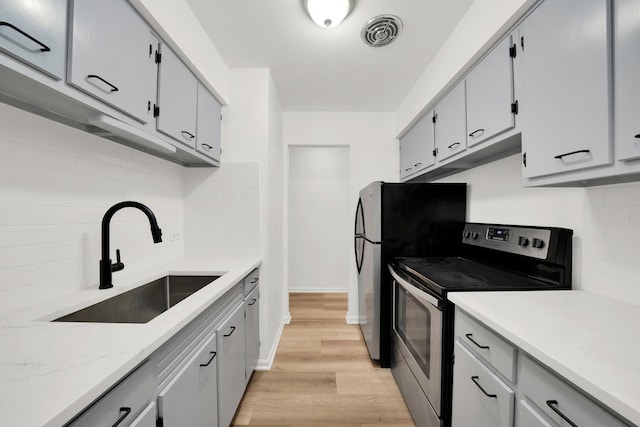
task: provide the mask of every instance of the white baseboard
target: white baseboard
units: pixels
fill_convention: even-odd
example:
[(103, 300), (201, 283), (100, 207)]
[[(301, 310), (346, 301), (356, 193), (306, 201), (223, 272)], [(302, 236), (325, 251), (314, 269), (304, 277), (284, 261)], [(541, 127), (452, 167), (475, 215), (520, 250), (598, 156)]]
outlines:
[(308, 288), (304, 288), (290, 287), (289, 290), (290, 293), (348, 293), (348, 289), (341, 287), (333, 287), (311, 288), (313, 289)]
[(290, 314), (288, 312), (287, 316), (282, 319), (276, 334), (276, 339), (275, 339), (267, 357), (258, 359), (256, 370), (262, 370), (266, 371), (271, 369), (274, 361), (278, 345), (281, 338), (284, 326), (290, 322), (291, 318)]
[(353, 315), (347, 312), (346, 319), (346, 323), (349, 324), (360, 324), (359, 314)]

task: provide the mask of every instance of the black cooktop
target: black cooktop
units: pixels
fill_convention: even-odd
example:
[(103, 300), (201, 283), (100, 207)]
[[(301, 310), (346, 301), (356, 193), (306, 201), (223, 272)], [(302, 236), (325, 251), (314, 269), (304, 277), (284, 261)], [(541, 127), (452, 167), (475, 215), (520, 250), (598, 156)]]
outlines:
[(430, 257), (428, 258), (397, 258), (396, 262), (400, 270), (406, 272), (421, 284), (436, 294), (445, 297), (447, 292), (462, 291), (537, 290), (544, 290), (558, 288), (557, 284), (547, 282), (501, 268), (495, 267), (468, 259), (459, 257)]

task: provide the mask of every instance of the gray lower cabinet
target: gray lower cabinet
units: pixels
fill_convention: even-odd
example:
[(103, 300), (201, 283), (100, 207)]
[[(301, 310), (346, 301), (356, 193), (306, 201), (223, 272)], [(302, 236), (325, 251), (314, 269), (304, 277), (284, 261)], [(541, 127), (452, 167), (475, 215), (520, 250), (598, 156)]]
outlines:
[(465, 82), (464, 80), (456, 85), (436, 106), (434, 112), (436, 120), (435, 123), (435, 138), (436, 156), (438, 161), (444, 160), (467, 149), (466, 103)]
[(468, 148), (473, 146), (497, 135), (507, 131), (515, 126), (515, 107), (513, 69), (513, 58), (516, 54), (517, 49), (510, 35), (501, 42), (473, 68), (466, 78), (466, 89), (467, 139)]
[(197, 97), (197, 112), (196, 151), (219, 162), (221, 151), (221, 105), (217, 100), (205, 87), (202, 83), (198, 82)]
[(640, 55), (638, 51), (640, 44), (640, 3), (636, 0), (614, 0), (614, 47), (615, 51), (614, 60), (614, 98), (615, 148), (617, 160), (630, 160), (640, 158), (640, 86), (638, 76), (640, 76)]
[(67, 16), (67, 0), (11, 0), (0, 2), (0, 50), (26, 63), (60, 81), (64, 76), (66, 53)]
[(245, 297), (244, 304), (246, 332), (245, 341), (245, 381), (248, 383), (257, 365), (259, 357), (260, 342), (259, 339), (259, 316), (260, 298), (259, 287), (257, 286)]
[(610, 41), (611, 31), (610, 0), (545, 0), (523, 21), (519, 28), (522, 38), (522, 99), (520, 112), (522, 116), (523, 173), (526, 179), (594, 167), (612, 163), (611, 117), (610, 70)]
[(518, 402), (517, 411), (517, 422), (519, 427), (555, 427), (544, 419), (532, 405), (523, 399)]
[(195, 148), (197, 135), (196, 120), (198, 93), (198, 82), (196, 78), (178, 57), (167, 45), (162, 44), (162, 54), (158, 74), (158, 105), (157, 130), (190, 148)]
[(129, 427), (156, 427), (157, 415), (157, 410), (155, 402), (150, 402), (140, 415), (131, 423)]
[(151, 107), (156, 97), (156, 90), (154, 77), (156, 68), (155, 57), (154, 38), (149, 27), (126, 0), (71, 0), (71, 16), (67, 79), (68, 83), (129, 115), (143, 123), (153, 118)]
[(455, 364), (453, 394), (452, 427), (484, 426), (489, 427), (509, 427), (513, 426), (515, 392), (483, 363), (468, 350), (458, 342), (455, 342)]
[(243, 396), (246, 384), (245, 379), (246, 372), (245, 357), (245, 329), (244, 304), (239, 304), (216, 331), (218, 352), (218, 427), (228, 427)]
[(159, 416), (163, 419), (163, 427), (180, 427), (184, 426), (197, 427), (217, 427), (217, 365), (216, 336), (213, 332), (194, 352), (188, 361), (163, 390), (158, 394)]

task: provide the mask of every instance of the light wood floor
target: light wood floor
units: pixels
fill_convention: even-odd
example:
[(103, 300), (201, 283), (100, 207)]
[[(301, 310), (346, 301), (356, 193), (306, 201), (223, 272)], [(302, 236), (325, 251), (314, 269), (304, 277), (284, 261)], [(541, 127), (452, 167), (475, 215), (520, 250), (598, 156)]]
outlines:
[(384, 426), (411, 427), (415, 426), (389, 369), (384, 369), (371, 362), (358, 325), (346, 325), (347, 298), (346, 294), (291, 293), (290, 298), (291, 323), (285, 326), (272, 369), (268, 371), (255, 371), (233, 422), (232, 426), (319, 427), (323, 426), (356, 427)]

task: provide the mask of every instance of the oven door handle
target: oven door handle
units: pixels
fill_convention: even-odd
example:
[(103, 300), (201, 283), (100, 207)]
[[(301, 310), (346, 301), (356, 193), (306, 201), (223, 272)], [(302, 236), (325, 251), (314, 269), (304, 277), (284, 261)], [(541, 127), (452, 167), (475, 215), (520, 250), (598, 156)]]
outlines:
[(398, 275), (393, 269), (392, 267), (388, 266), (388, 268), (394, 280), (408, 292), (418, 299), (427, 302), (431, 305), (435, 307), (436, 309), (441, 310), (440, 304), (440, 300), (433, 296), (417, 288)]

